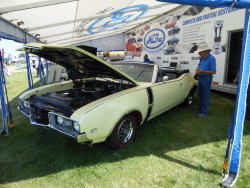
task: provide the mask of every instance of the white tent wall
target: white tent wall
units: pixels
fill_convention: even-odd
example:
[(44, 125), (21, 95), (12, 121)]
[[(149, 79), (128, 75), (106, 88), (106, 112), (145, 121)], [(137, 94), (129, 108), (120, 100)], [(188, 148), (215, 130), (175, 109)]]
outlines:
[[(238, 53), (239, 57), (232, 67), (228, 66), (228, 59), (229, 52), (228, 48), (230, 43), (229, 36), (229, 32), (241, 30), (243, 34), (245, 11), (245, 9), (229, 8), (219, 8), (197, 7), (186, 5), (182, 5), (182, 6), (141, 26), (135, 28), (125, 33), (126, 59), (138, 61), (143, 61), (144, 54), (148, 54), (150, 60), (159, 65), (159, 67), (169, 67), (170, 62), (177, 62), (177, 69), (189, 69), (193, 74), (198, 65), (200, 57), (198, 53), (194, 53), (199, 42), (206, 41), (211, 49), (217, 61), (217, 73), (213, 79), (213, 88), (231, 93), (236, 93), (236, 87), (231, 83), (226, 83), (226, 74), (229, 69), (233, 71), (231, 77), (235, 76), (239, 70), (240, 58), (240, 52)], [(218, 26), (217, 30), (214, 29)], [(238, 39), (240, 42), (240, 37)]]
[(124, 33), (120, 34), (110, 36), (97, 39), (75, 44), (72, 45), (76, 46), (83, 45), (95, 47), (97, 48), (97, 51), (107, 51), (105, 50), (112, 51), (123, 51), (125, 47), (125, 38)]

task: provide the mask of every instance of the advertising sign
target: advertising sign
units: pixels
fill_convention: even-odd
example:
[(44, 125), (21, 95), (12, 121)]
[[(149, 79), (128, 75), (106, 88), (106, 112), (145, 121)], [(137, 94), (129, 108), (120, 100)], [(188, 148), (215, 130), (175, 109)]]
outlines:
[[(229, 32), (237, 30), (243, 29), (244, 25), (244, 18), (245, 10), (236, 8), (214, 8), (202, 7), (182, 6), (182, 7), (151, 22), (125, 33), (125, 47), (127, 56), (132, 56), (132, 61), (143, 61), (144, 54), (147, 54), (150, 60), (157, 64), (160, 68), (165, 67), (169, 67), (170, 63), (173, 62), (177, 63), (177, 69), (188, 69), (192, 72), (194, 72), (198, 65), (200, 57), (198, 53), (195, 53), (198, 43), (205, 41), (211, 49), (211, 53), (215, 56), (217, 63), (217, 72), (220, 72), (214, 76), (214, 79), (217, 84), (224, 84), (225, 71), (232, 68), (229, 68), (225, 65), (228, 54), (226, 53), (229, 39)], [(237, 40), (241, 40), (239, 36)], [(236, 67), (234, 71), (238, 71)]]

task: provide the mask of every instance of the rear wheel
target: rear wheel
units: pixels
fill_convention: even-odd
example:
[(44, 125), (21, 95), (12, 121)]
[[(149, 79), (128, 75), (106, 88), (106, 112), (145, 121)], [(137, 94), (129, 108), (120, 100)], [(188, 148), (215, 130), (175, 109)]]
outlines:
[(125, 147), (131, 143), (135, 136), (135, 135), (137, 128), (137, 121), (135, 117), (131, 114), (127, 114), (129, 115), (124, 116), (117, 124), (110, 136), (109, 139), (109, 144), (111, 148), (117, 150), (121, 148)]

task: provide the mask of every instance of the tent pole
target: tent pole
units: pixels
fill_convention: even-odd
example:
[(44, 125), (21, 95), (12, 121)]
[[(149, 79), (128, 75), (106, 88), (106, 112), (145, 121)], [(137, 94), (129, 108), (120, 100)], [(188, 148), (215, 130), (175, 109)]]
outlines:
[(38, 57), (39, 64), (38, 62), (39, 66), (38, 64), (39, 70), (40, 84), (41, 87), (43, 84), (43, 75), (44, 77), (42, 69), (43, 68), (41, 60), (41, 57)]
[(4, 94), (4, 89), (3, 85), (5, 84), (4, 77), (3, 65), (1, 54), (0, 55), (0, 62), (1, 66), (0, 73), (0, 100), (1, 104), (2, 118), (3, 127), (1, 131), (0, 132), (1, 133), (6, 135), (7, 136), (9, 134), (8, 127), (7, 115), (6, 108), (6, 104)]
[(243, 38), (243, 42), (241, 58), (240, 70), (238, 87), (236, 104), (235, 111), (233, 119), (234, 119), (233, 126), (234, 126), (233, 131), (232, 138), (232, 143), (230, 149), (231, 149), (230, 156), (230, 163), (229, 172), (226, 176), (221, 183), (224, 187), (230, 187), (234, 185), (235, 184), (239, 174), (240, 162), (241, 158), (242, 146), (243, 133), (245, 113), (246, 109), (246, 101), (249, 83), (250, 63), (250, 50), (249, 33), (250, 35), (249, 9), (246, 9), (245, 18), (245, 22)]
[(31, 71), (30, 64), (29, 53), (25, 52), (26, 62), (27, 73), (28, 81), (28, 85), (30, 90), (33, 89), (33, 85), (31, 81)]

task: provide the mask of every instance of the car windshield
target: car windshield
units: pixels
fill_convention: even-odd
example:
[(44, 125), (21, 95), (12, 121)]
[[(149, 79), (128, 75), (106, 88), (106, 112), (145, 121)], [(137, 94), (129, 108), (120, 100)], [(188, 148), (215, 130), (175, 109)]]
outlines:
[(111, 63), (115, 66), (128, 75), (134, 79), (139, 82), (150, 82), (152, 81), (153, 71), (154, 67), (153, 64), (137, 63)]
[(130, 40), (130, 44), (135, 43), (136, 43), (136, 42), (135, 38), (134, 38)]

